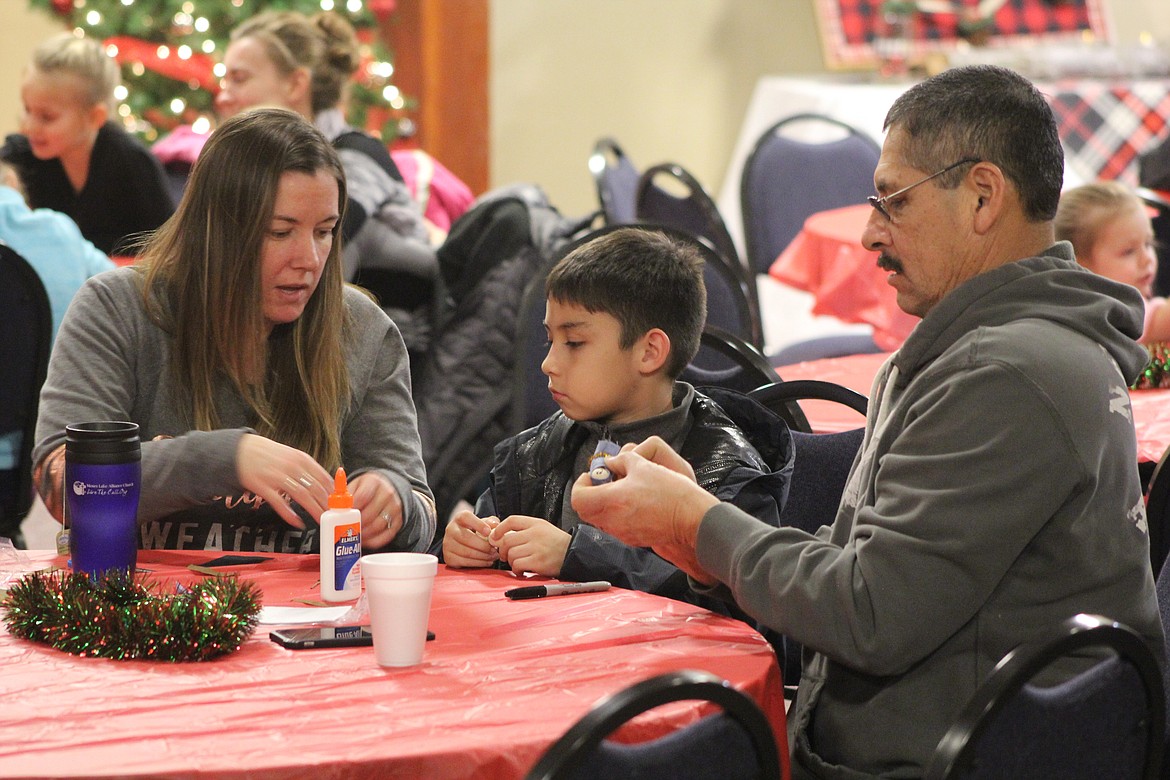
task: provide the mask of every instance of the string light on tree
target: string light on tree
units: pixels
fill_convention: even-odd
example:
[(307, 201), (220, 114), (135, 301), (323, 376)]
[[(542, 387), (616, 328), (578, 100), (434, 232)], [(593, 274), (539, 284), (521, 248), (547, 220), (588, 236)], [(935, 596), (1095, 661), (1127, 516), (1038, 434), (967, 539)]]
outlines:
[(246, 19), (266, 11), (295, 11), (309, 15), (322, 10), (333, 10), (348, 19), (358, 33), (366, 66), (357, 72), (350, 98), (350, 122), (390, 141), (399, 133), (400, 116), (412, 101), (398, 93), (394, 103), (382, 96), (393, 75), (390, 54), (377, 39), (377, 23), (395, 10), (395, 0), (177, 0), (28, 0), (29, 7), (48, 13), (82, 34), (107, 42), (107, 50), (122, 64), (125, 93), (119, 93), (118, 115), (128, 128), (150, 143), (183, 123), (206, 129), (214, 124), (213, 100), (221, 74), (215, 68), (228, 42), (231, 30)]

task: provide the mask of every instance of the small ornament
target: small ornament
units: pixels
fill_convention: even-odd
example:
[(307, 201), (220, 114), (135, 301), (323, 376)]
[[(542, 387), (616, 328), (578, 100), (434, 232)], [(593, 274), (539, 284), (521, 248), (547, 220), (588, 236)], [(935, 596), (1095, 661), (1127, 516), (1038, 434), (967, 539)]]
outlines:
[(590, 478), (593, 485), (605, 484), (612, 481), (612, 474), (605, 464), (606, 459), (620, 453), (620, 446), (614, 442), (603, 438), (598, 443), (597, 448), (590, 461)]

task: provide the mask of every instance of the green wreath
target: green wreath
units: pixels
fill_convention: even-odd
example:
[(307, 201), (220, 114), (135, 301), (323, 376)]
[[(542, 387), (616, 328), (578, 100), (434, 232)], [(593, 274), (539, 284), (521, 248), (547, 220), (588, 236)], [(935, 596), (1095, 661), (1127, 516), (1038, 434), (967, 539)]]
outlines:
[(258, 624), (262, 593), (254, 583), (238, 580), (235, 576), (210, 578), (188, 588), (176, 585), (177, 593), (160, 596), (149, 581), (121, 572), (113, 572), (94, 579), (84, 573), (58, 570), (32, 573), (18, 580), (8, 591), (4, 621), (12, 635), (41, 643), (75, 655), (120, 659), (140, 659), (176, 662), (209, 660), (236, 651)]

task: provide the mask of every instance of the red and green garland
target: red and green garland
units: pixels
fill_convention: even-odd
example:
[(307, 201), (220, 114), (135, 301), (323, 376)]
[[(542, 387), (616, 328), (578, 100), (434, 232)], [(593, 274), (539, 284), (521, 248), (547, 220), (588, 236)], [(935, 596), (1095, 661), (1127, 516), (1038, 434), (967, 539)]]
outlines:
[(1149, 355), (1149, 361), (1146, 367), (1131, 387), (1135, 389), (1153, 389), (1170, 387), (1170, 344), (1163, 342), (1155, 342), (1146, 345)]
[(4, 620), (12, 635), (47, 645), (74, 655), (119, 659), (139, 659), (177, 662), (210, 660), (235, 651), (253, 632), (258, 622), (262, 594), (256, 584), (231, 577), (213, 577), (170, 595), (160, 595), (146, 579), (115, 572), (94, 580), (85, 574), (57, 570), (26, 575), (9, 588)]

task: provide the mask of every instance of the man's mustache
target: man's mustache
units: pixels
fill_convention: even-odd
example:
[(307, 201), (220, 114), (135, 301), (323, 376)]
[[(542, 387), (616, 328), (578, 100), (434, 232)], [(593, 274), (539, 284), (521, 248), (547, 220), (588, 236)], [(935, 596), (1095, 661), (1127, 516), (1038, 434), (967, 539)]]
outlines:
[(883, 270), (890, 271), (897, 273), (903, 273), (903, 268), (900, 261), (886, 254), (881, 254), (877, 261), (877, 266)]

